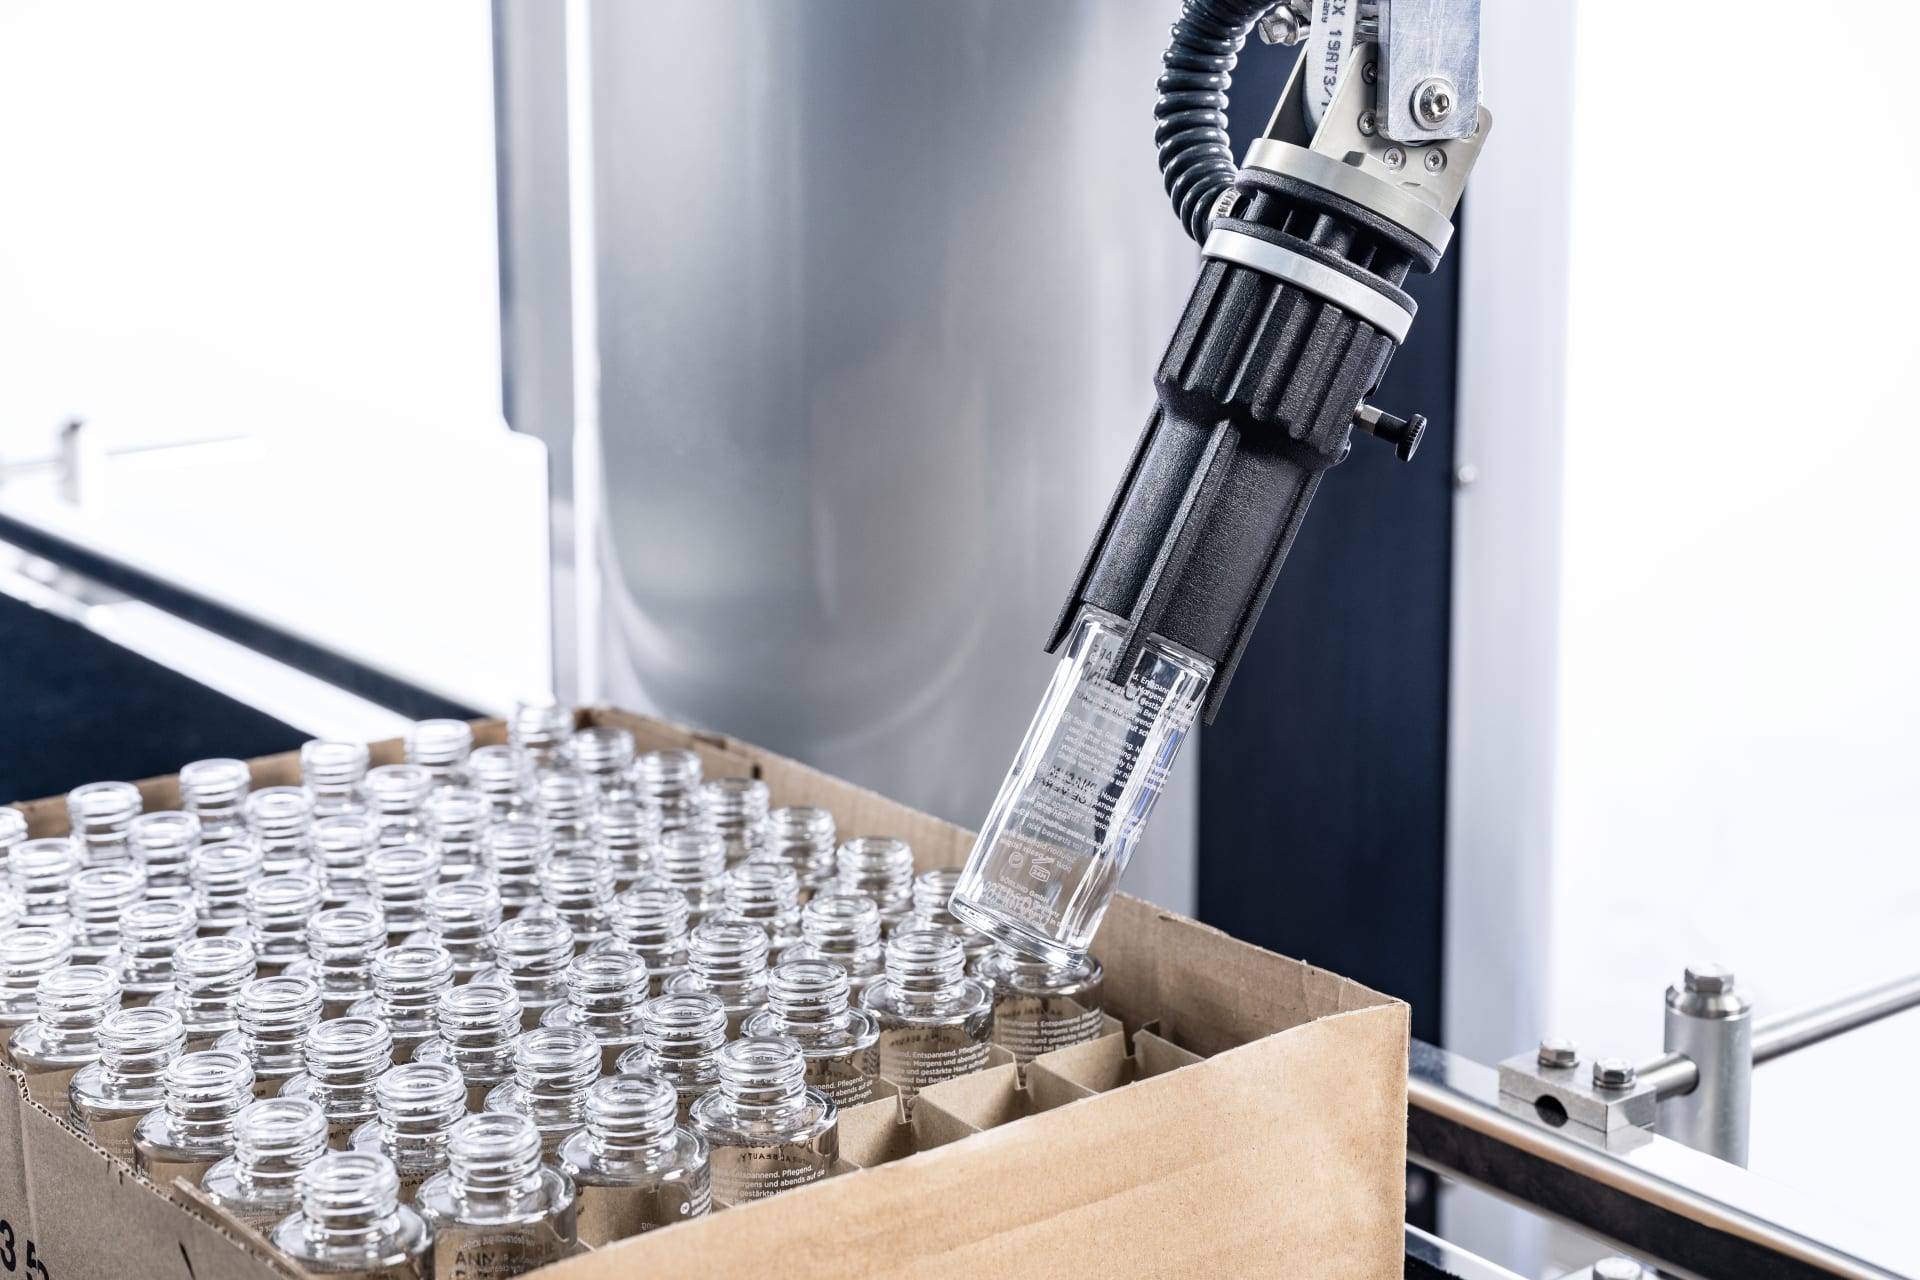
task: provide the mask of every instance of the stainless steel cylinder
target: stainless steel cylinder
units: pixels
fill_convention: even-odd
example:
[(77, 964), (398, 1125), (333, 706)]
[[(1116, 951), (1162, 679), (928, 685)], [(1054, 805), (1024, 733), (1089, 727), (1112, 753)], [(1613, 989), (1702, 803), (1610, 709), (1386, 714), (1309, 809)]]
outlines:
[(1752, 1003), (1735, 989), (1733, 973), (1714, 965), (1687, 969), (1682, 984), (1667, 989), (1664, 1048), (1685, 1055), (1698, 1067), (1698, 1082), (1691, 1091), (1661, 1102), (1657, 1127), (1662, 1135), (1743, 1167), (1747, 1164), (1753, 1057)]

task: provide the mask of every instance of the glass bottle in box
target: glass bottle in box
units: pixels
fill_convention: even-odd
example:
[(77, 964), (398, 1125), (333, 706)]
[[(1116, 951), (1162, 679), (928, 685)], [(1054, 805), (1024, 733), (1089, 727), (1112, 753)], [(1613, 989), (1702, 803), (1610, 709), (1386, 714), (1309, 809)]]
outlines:
[(544, 1163), (541, 1136), (532, 1119), (515, 1113), (487, 1112), (462, 1119), (454, 1128), (448, 1146), (449, 1169), (429, 1179), (418, 1191), (415, 1202), (433, 1229), (440, 1277), (514, 1277), (570, 1256), (576, 1248), (575, 1190), (567, 1175)]
[(75, 1075), (69, 1089), (69, 1116), (74, 1127), (110, 1154), (130, 1164), (134, 1157), (134, 1131), (140, 1119), (165, 1101), (164, 1075), (168, 1065), (185, 1051), (186, 1030), (177, 1012), (149, 1006), (109, 1014), (100, 1030), (100, 1061), (81, 1068)]
[(705, 1141), (678, 1123), (678, 1095), (671, 1085), (654, 1077), (630, 1075), (605, 1078), (595, 1083), (587, 1099), (587, 1127), (566, 1139), (557, 1155), (557, 1166), (574, 1181), (578, 1198), (577, 1218), (580, 1243), (594, 1247), (707, 1214), (711, 1207), (709, 1155)]
[(181, 1054), (166, 1065), (163, 1081), (165, 1096), (163, 1105), (147, 1113), (136, 1124), (134, 1135), (134, 1168), (164, 1188), (178, 1178), (196, 1185), (211, 1167), (234, 1152), (234, 1121), (241, 1110), (253, 1101), (253, 1074), (245, 1055), (229, 1050), (211, 1049)]
[(119, 970), (105, 965), (82, 965), (59, 966), (41, 976), (36, 986), (36, 1017), (14, 1033), (8, 1049), (12, 1064), (24, 1075), (29, 1097), (58, 1116), (66, 1110), (71, 1082), (77, 1072), (100, 1057), (99, 1032), (106, 1017), (120, 1008)]
[(994, 1021), (992, 995), (983, 984), (966, 976), (964, 951), (958, 939), (945, 929), (909, 928), (896, 933), (887, 943), (885, 977), (862, 992), (862, 1007), (874, 1017), (879, 1033), (872, 1053), (873, 1071), (897, 1085), (909, 1103), (920, 1089), (984, 1068), (988, 1059)]
[(204, 1176), (201, 1187), (209, 1200), (241, 1224), (268, 1235), (278, 1223), (299, 1207), (297, 1180), (299, 1174), (327, 1151), (328, 1127), (323, 1111), (308, 1098), (270, 1098), (248, 1104), (235, 1119), (235, 1154), (216, 1163)]
[(750, 1037), (728, 1043), (719, 1054), (719, 1087), (702, 1097), (692, 1108), (689, 1127), (708, 1144), (713, 1195), (727, 1205), (742, 1205), (827, 1178), (838, 1155), (838, 1108), (824, 1093), (806, 1086), (806, 1063), (800, 1047), (789, 1039)]
[(374, 1086), (377, 1117), (357, 1130), (350, 1141), (350, 1149), (379, 1153), (392, 1161), (399, 1179), (400, 1203), (413, 1204), (419, 1187), (430, 1177), (447, 1168), (447, 1149), (453, 1126), (467, 1114), (467, 1085), (458, 1068), (447, 1062), (411, 1063), (394, 1066), (379, 1077)]
[[(304, 1273), (357, 1280), (422, 1280), (458, 1272), (435, 1272), (433, 1234), (419, 1213), (398, 1201), (399, 1175), (389, 1160), (380, 1154), (334, 1151), (323, 1156), (298, 1176), (299, 1208), (272, 1231), (273, 1246), (295, 1261)], [(507, 1276), (517, 1272), (465, 1273)]]

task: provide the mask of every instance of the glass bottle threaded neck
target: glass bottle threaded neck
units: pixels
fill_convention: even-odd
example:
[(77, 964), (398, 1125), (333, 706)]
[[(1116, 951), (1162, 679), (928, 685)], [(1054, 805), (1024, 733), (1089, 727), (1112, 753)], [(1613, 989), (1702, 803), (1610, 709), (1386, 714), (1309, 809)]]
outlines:
[(414, 723), (404, 736), (404, 756), (406, 763), (426, 769), (436, 785), (459, 781), (473, 746), (472, 728), (466, 722), (454, 719), (429, 719)]
[(600, 1021), (619, 1022), (634, 1015), (647, 998), (648, 973), (645, 961), (637, 955), (609, 950), (581, 955), (572, 961), (566, 973), (567, 1002), (589, 1026)]
[(703, 769), (700, 757), (692, 750), (670, 749), (649, 752), (639, 755), (635, 762), (634, 775), (642, 796), (668, 814), (678, 810), (698, 809), (694, 798), (702, 781)]
[(563, 1110), (573, 1119), (583, 1119), (586, 1092), (600, 1073), (602, 1055), (598, 1043), (584, 1029), (568, 1026), (543, 1026), (525, 1032), (514, 1041), (514, 1078), (532, 1105), (542, 1113)]
[(193, 854), (189, 866), (189, 876), (203, 928), (243, 924), (246, 916), (246, 895), (249, 888), (263, 873), (264, 855), (251, 841), (237, 840), (232, 842), (202, 844)]
[(337, 906), (372, 894), (368, 884), (367, 860), (380, 843), (380, 828), (371, 818), (361, 813), (342, 813), (314, 819), (309, 832), (309, 841), (316, 870), (322, 880), (326, 901)]
[(881, 917), (876, 903), (864, 893), (836, 892), (814, 897), (802, 911), (800, 928), (803, 939), (822, 954), (844, 961), (856, 961), (879, 955)]
[(683, 965), (690, 917), (690, 906), (686, 895), (676, 888), (657, 885), (627, 889), (615, 898), (609, 915), (612, 932), (625, 945), (644, 958), (652, 970), (677, 969)]
[(625, 785), (627, 775), (635, 760), (635, 742), (631, 732), (615, 726), (597, 725), (576, 730), (569, 739), (568, 752), (574, 767), (592, 780), (600, 791), (617, 790)]
[(251, 789), (251, 776), (245, 761), (229, 758), (211, 758), (186, 764), (177, 775), (183, 809), (201, 819), (204, 841), (219, 842), (235, 839), (244, 833), (243, 807)]
[(897, 837), (855, 837), (842, 844), (836, 854), (838, 880), (844, 890), (864, 893), (872, 898), (883, 914), (910, 909), (914, 874), (913, 852), (907, 842)]
[(307, 932), (313, 917), (322, 909), (323, 891), (319, 879), (307, 874), (266, 875), (248, 887), (245, 899), (247, 921), (251, 929), (257, 960), (268, 963), (288, 963), (307, 953)]
[(327, 1149), (329, 1129), (325, 1115), (316, 1102), (305, 1098), (270, 1098), (245, 1106), (234, 1121), (235, 1159), (241, 1184), (251, 1192), (293, 1186), (300, 1172), (318, 1160)]
[(99, 1034), (102, 1086), (109, 1091), (160, 1081), (166, 1065), (183, 1051), (187, 1034), (183, 1019), (173, 1010), (148, 1006), (111, 1012), (103, 1022)]
[(124, 862), (90, 867), (75, 873), (70, 880), (69, 906), (76, 950), (89, 956), (99, 956), (114, 950), (120, 944), (120, 917), (129, 908), (144, 900), (146, 893), (145, 871), (136, 863)]
[(142, 812), (143, 802), (138, 789), (129, 783), (113, 781), (84, 784), (68, 793), (67, 806), (72, 839), (88, 865), (98, 865), (128, 859), (131, 855), (128, 841), (131, 825)]
[(198, 819), (185, 811), (158, 811), (140, 815), (130, 822), (127, 832), (127, 844), (134, 860), (146, 872), (150, 896), (182, 896), (190, 892), (189, 870), (191, 855), (202, 844), (202, 829)]
[(800, 881), (796, 868), (784, 862), (755, 860), (740, 864), (727, 873), (724, 888), (725, 907), (734, 916), (758, 924), (773, 937), (785, 938), (798, 928)]
[(7, 867), (13, 887), (20, 897), (26, 918), (66, 927), (69, 922), (71, 879), (84, 868), (84, 852), (73, 842), (66, 839), (43, 838), (23, 841), (13, 850)]
[(605, 934), (607, 927), (607, 910), (613, 896), (612, 868), (591, 851), (554, 855), (538, 871), (538, 882), (542, 900), (573, 928), (576, 939), (596, 939)]
[(172, 986), (175, 953), (179, 946), (196, 935), (199, 922), (198, 912), (190, 901), (180, 898), (155, 898), (131, 904), (120, 914), (119, 934), (126, 989), (150, 993)]
[(235, 1005), (238, 1030), (257, 1066), (270, 1059), (292, 1058), (282, 1066), (291, 1071), (302, 1069), (305, 1038), (321, 1018), (323, 999), (320, 987), (310, 979), (294, 976), (256, 978), (241, 986)]
[(237, 1028), (236, 1000), (243, 985), (256, 977), (255, 949), (244, 937), (229, 935), (191, 938), (175, 951), (173, 976), (177, 1008), (190, 1034), (197, 1037)]
[(434, 777), (428, 770), (416, 764), (392, 764), (374, 767), (367, 772), (366, 785), (373, 812), (381, 826), (381, 843), (402, 843), (412, 838), (418, 827), (420, 809), (433, 789)]
[(517, 700), (508, 721), (508, 742), (511, 749), (525, 758), (529, 765), (536, 768), (549, 766), (558, 758), (574, 729), (574, 718), (571, 708), (551, 698)]
[(563, 919), (521, 916), (504, 923), (495, 933), (496, 962), (500, 970), (509, 976), (524, 1005), (531, 1003), (551, 1003), (562, 995), (565, 971), (573, 956), (575, 945), (573, 930)]
[(963, 946), (953, 934), (942, 929), (914, 928), (896, 933), (885, 945), (885, 973), (889, 984), (902, 994), (931, 996), (950, 993), (964, 981), (966, 958)]
[(592, 823), (595, 853), (608, 863), (618, 884), (629, 883), (649, 868), (663, 829), (663, 819), (659, 809), (638, 802), (629, 796), (601, 803)]
[(313, 739), (302, 746), (300, 753), (302, 782), (312, 798), (313, 817), (362, 813), (368, 808), (368, 800), (364, 786), (370, 764), (370, 753), (365, 745), (351, 742)]
[(466, 1076), (476, 1079), (502, 1079), (512, 1068), (512, 1044), (521, 1031), (522, 1005), (514, 990), (503, 984), (481, 982), (455, 987), (441, 995), (436, 1012), (436, 1023), (448, 1057)]
[(361, 1151), (332, 1151), (323, 1155), (297, 1177), (303, 1233), (308, 1244), (315, 1252), (367, 1248), (394, 1233), (398, 1222), (399, 1177), (393, 1163), (385, 1155)]
[(830, 810), (809, 806), (787, 806), (770, 810), (765, 826), (766, 838), (762, 854), (793, 866), (807, 885), (815, 887), (834, 877), (837, 833), (835, 820)]
[(654, 876), (657, 882), (685, 893), (692, 904), (702, 908), (717, 902), (722, 893), (727, 865), (727, 848), (724, 840), (714, 832), (691, 828), (665, 832), (655, 853)]
[(231, 1133), (236, 1115), (251, 1102), (255, 1076), (251, 1063), (243, 1054), (221, 1048), (181, 1054), (170, 1062), (164, 1071), (165, 1108), (179, 1136), (196, 1139), (222, 1138)]
[(515, 1199), (538, 1194), (542, 1152), (541, 1134), (531, 1118), (513, 1112), (486, 1112), (466, 1117), (455, 1125), (448, 1144), (449, 1171), (456, 1192), (466, 1198)]
[(449, 877), (465, 876), (481, 864), (480, 843), (491, 820), (492, 808), (487, 798), (479, 791), (462, 787), (446, 787), (435, 793), (425, 804), (424, 826), (428, 844), (441, 854), (443, 874)]
[(41, 1024), (54, 1031), (68, 1035), (97, 1029), (110, 1012), (118, 1008), (121, 994), (120, 972), (116, 967), (91, 964), (69, 965), (52, 969), (39, 978), (35, 991), (36, 1017)]
[(244, 805), (245, 825), (262, 851), (265, 867), (269, 875), (308, 870), (312, 855), (309, 832), (314, 815), (314, 799), (303, 787), (279, 786), (254, 791)]
[(392, 946), (379, 952), (373, 961), (372, 978), (375, 998), (381, 1013), (391, 1029), (431, 1029), (441, 995), (453, 988), (455, 975), (453, 957), (445, 948), (432, 944)]
[(723, 994), (763, 984), (768, 962), (771, 942), (766, 931), (756, 924), (711, 920), (696, 927), (689, 936), (687, 959), (688, 972), (699, 979), (709, 989)]
[(845, 969), (836, 963), (826, 960), (803, 959), (783, 962), (770, 971), (767, 989), (767, 1006), (783, 1024), (832, 1024), (843, 1020), (850, 1009), (851, 980)]
[(367, 875), (373, 898), (386, 920), (390, 932), (406, 933), (423, 924), (423, 905), (426, 892), (440, 882), (442, 861), (438, 851), (426, 845), (403, 843), (389, 845), (374, 852), (367, 858)]
[(771, 805), (770, 791), (763, 781), (747, 777), (728, 777), (709, 781), (700, 788), (700, 803), (708, 826), (726, 842), (730, 862), (753, 856), (762, 847), (765, 835), (764, 827)]
[(468, 759), (468, 773), (471, 784), (488, 806), (488, 822), (506, 821), (522, 815), (528, 804), (531, 787), (531, 776), (528, 763), (515, 748), (503, 745), (490, 745), (475, 749)]
[(375, 1018), (349, 1016), (317, 1023), (307, 1034), (305, 1049), (305, 1065), (314, 1096), (326, 1108), (331, 1098), (342, 1092), (366, 1089), (391, 1064), (392, 1036), (384, 1022)]
[(587, 1095), (586, 1125), (591, 1142), (601, 1151), (646, 1153), (659, 1151), (675, 1143), (679, 1104), (678, 1093), (669, 1082), (653, 1077), (638, 1075), (615, 1075), (596, 1081)]
[(38, 984), (44, 976), (67, 964), (71, 954), (70, 934), (64, 929), (33, 926), (18, 926), (0, 936), (0, 1001), (6, 1012), (24, 1018), (35, 1014)]
[(747, 1037), (726, 1044), (718, 1053), (719, 1087), (729, 1099), (738, 1105), (762, 1108), (788, 1108), (802, 1102), (806, 1091), (806, 1061), (800, 1046), (785, 1037)]
[(727, 1011), (717, 996), (705, 992), (664, 995), (651, 1000), (643, 1007), (641, 1023), (642, 1044), (652, 1056), (663, 1064), (708, 1061), (727, 1041)]
[(454, 1125), (466, 1114), (467, 1084), (458, 1067), (450, 1062), (414, 1062), (393, 1066), (374, 1083), (375, 1103), (383, 1139), (394, 1149), (414, 1153), (443, 1148)]
[(518, 906), (538, 896), (537, 869), (553, 852), (552, 838), (537, 820), (503, 822), (489, 829), (483, 838), (481, 849), (482, 863), (499, 890), (503, 903)]
[(492, 935), (502, 923), (504, 910), (498, 888), (489, 880), (467, 879), (439, 885), (429, 890), (423, 902), (423, 916), (428, 929), (453, 958), (456, 972), (470, 973), (492, 962)]

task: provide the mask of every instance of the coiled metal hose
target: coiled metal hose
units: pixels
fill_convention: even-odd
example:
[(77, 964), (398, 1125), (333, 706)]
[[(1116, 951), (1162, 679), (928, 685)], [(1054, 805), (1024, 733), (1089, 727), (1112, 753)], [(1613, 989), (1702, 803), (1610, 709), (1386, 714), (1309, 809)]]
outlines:
[(1163, 72), (1157, 83), (1155, 143), (1165, 188), (1188, 234), (1197, 242), (1205, 241), (1213, 202), (1238, 178), (1227, 132), (1227, 91), (1237, 56), (1254, 24), (1273, 4), (1273, 0), (1186, 0), (1163, 60)]

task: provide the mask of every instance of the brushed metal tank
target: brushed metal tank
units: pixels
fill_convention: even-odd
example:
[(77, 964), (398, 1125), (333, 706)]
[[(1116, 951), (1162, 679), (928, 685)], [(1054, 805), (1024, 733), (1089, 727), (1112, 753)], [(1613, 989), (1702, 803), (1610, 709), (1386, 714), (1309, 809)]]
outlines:
[[(601, 697), (755, 740), (969, 826), (983, 817), (1053, 666), (1040, 648), (1152, 402), (1151, 374), (1198, 264), (1160, 189), (1151, 139), (1153, 86), (1176, 0), (998, 0), (929, 4), (882, 0), (699, 3), (599, 3), (593, 45), (604, 525), (599, 540)], [(1192, 777), (1174, 787), (1128, 888), (1177, 906), (1191, 905)]]

